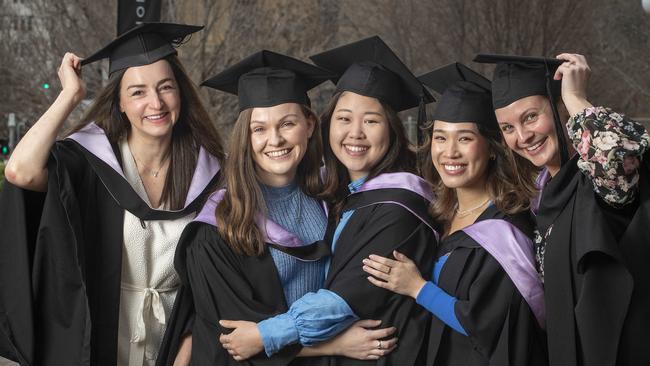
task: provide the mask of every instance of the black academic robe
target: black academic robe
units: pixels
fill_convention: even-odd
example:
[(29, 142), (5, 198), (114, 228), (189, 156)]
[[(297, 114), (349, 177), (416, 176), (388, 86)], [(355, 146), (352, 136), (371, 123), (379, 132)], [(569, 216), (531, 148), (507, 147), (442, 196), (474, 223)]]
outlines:
[[(336, 244), (325, 285), (325, 288), (338, 294), (346, 301), (357, 316), (362, 319), (380, 319), (383, 327), (393, 326), (397, 328), (398, 347), (388, 355), (376, 361), (363, 361), (339, 357), (325, 357), (320, 361), (328, 365), (365, 365), (369, 364), (409, 366), (422, 364), (425, 354), (427, 333), (431, 315), (411, 298), (375, 286), (367, 280), (368, 274), (362, 270), (362, 260), (372, 254), (393, 258), (393, 249), (403, 253), (415, 262), (421, 273), (430, 274), (437, 243), (437, 235), (427, 211), (429, 201), (422, 196), (408, 189), (398, 188), (382, 188), (354, 193), (348, 196), (342, 212), (355, 209), (340, 235)], [(326, 239), (330, 244), (337, 224), (331, 220), (326, 235)]]
[(183, 210), (174, 212), (153, 210), (141, 199), (121, 174), (118, 148), (111, 145), (98, 127), (92, 124), (75, 137), (79, 140), (67, 139), (54, 144), (48, 164), (48, 184), (46, 194), (22, 190), (6, 182), (0, 198), (0, 224), (2, 231), (0, 238), (0, 355), (24, 365), (115, 365), (117, 361), (117, 341), (119, 310), (124, 210), (128, 210), (142, 220), (144, 226), (147, 220), (174, 219), (198, 211), (217, 178), (218, 163), (214, 157), (203, 155), (207, 159), (201, 176), (195, 174), (196, 195)]
[(543, 190), (537, 221), (540, 232), (544, 233), (553, 225), (546, 244), (544, 265), (547, 312), (547, 328), (550, 365), (561, 365), (650, 365), (650, 241), (650, 154), (645, 154), (640, 168), (639, 193), (635, 203), (621, 210), (614, 209), (603, 203), (594, 191), (591, 180), (578, 170), (576, 156), (563, 166)]
[[(501, 366), (518, 365), (547, 365), (545, 335), (529, 305), (502, 266), (493, 256), (468, 234), (462, 230), (454, 233), (443, 240), (438, 251), (438, 256), (450, 254), (440, 273), (438, 286), (458, 300), (455, 306), (455, 314), (468, 336), (457, 332), (437, 318), (433, 316), (429, 339), (427, 365), (497, 365)], [(530, 238), (533, 228), (532, 218), (527, 212), (509, 216), (503, 214), (495, 206), (491, 206), (478, 217), (477, 222), (488, 220), (507, 220)], [(533, 266), (532, 243), (530, 243), (531, 264), (530, 269), (537, 276)], [(540, 294), (539, 301), (543, 300)]]
[[(157, 365), (173, 365), (182, 337), (188, 333), (192, 333), (192, 344), (191, 365), (205, 366), (220, 365), (310, 365), (310, 359), (295, 358), (302, 347), (298, 343), (284, 348), (270, 358), (263, 352), (245, 361), (236, 362), (219, 343), (219, 335), (232, 331), (218, 325), (221, 319), (258, 322), (288, 311), (283, 289), (275, 264), (268, 248), (270, 246), (303, 260), (316, 260), (330, 254), (329, 246), (323, 241), (299, 247), (290, 247), (268, 242), (261, 256), (248, 256), (235, 253), (219, 233), (214, 218), (215, 201), (210, 199), (197, 219), (186, 227), (179, 241), (174, 263), (183, 284), (177, 296), (160, 352)], [(291, 238), (290, 233), (284, 232), (284, 238)]]

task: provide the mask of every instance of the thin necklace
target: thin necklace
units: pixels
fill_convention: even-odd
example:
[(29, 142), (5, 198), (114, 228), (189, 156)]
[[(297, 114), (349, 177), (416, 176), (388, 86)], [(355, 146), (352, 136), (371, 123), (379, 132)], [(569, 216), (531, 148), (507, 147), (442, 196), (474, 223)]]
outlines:
[(456, 209), (456, 217), (462, 217), (466, 216), (471, 213), (483, 207), (488, 203), (490, 202), (490, 198), (488, 197), (486, 200), (479, 205), (470, 209), (464, 210), (462, 210), (462, 211), (457, 208)]
[[(163, 169), (166, 162), (170, 154), (166, 154), (160, 166), (157, 170), (154, 170), (149, 168), (149, 173), (152, 177), (157, 178), (161, 170)], [(138, 162), (144, 168), (146, 168), (144, 164), (141, 162), (139, 160), (134, 154), (131, 155), (134, 157), (136, 163), (136, 167), (138, 166)]]

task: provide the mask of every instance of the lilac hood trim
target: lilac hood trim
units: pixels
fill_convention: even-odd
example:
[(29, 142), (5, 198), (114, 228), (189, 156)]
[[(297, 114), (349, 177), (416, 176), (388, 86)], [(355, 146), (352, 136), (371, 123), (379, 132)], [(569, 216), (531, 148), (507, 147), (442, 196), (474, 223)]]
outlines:
[[(67, 138), (75, 141), (92, 154), (101, 160), (105, 163), (121, 176), (126, 179), (123, 171), (121, 167), (110, 143), (103, 130), (94, 123), (90, 123), (79, 131), (67, 137)], [(220, 169), (220, 165), (218, 159), (210, 154), (202, 147), (200, 147), (197, 163), (193, 176), (185, 203), (185, 208), (197, 198), (210, 182)]]
[(535, 187), (536, 187), (538, 191), (536, 197), (532, 199), (531, 204), (531, 210), (533, 214), (537, 215), (541, 202), (543, 190), (551, 178), (550, 174), (548, 169), (544, 168), (540, 173), (537, 178), (535, 183)]
[(420, 195), (428, 201), (432, 201), (434, 197), (432, 188), (429, 183), (415, 174), (401, 172), (397, 173), (384, 173), (364, 183), (357, 192), (368, 191), (378, 189), (385, 189), (396, 188), (409, 190)]
[[(259, 212), (255, 219), (256, 225), (260, 228), (265, 228), (265, 242), (271, 243), (287, 247), (300, 247), (306, 245), (298, 237), (284, 229), (282, 226), (268, 219), (265, 219)], [(195, 221), (203, 222), (211, 225), (217, 227), (215, 212), (217, 205), (224, 198), (226, 191), (225, 189), (221, 189), (210, 195), (206, 203), (194, 220)]]
[(531, 309), (540, 326), (544, 329), (546, 317), (545, 313), (544, 290), (541, 280), (535, 268), (533, 245), (530, 239), (516, 227), (507, 221), (498, 219), (488, 219), (473, 224), (463, 229), (464, 232), (479, 244), (499, 262)]

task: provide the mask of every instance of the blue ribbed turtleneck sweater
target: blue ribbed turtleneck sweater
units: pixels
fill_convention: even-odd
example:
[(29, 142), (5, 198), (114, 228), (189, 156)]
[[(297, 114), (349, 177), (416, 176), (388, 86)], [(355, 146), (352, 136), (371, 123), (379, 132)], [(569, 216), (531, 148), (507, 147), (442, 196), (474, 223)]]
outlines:
[[(308, 196), (294, 182), (284, 187), (274, 187), (262, 185), (262, 191), (267, 207), (269, 219), (295, 235), (306, 245), (322, 239), (326, 230), (327, 220), (323, 209), (316, 200)], [(288, 306), (308, 292), (314, 292), (322, 287), (326, 262), (323, 258), (317, 261), (303, 262), (270, 246), (270, 251), (279, 274)]]

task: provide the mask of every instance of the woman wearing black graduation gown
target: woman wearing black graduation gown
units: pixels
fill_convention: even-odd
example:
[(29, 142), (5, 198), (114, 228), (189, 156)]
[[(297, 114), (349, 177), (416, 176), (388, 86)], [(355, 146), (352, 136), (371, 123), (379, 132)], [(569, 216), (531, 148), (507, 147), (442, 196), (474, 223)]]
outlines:
[[(426, 208), (431, 198), (430, 186), (414, 174), (415, 154), (409, 149), (403, 126), (396, 112), (423, 104), (433, 100), (418, 80), (380, 38), (372, 37), (310, 57), (315, 63), (339, 75), (336, 93), (323, 117), (323, 135), (326, 174), (324, 196), (330, 204), (329, 224), (325, 238), (333, 253), (323, 289), (306, 295), (294, 303), (288, 312), (257, 323), (259, 330), (276, 329), (266, 335), (270, 341), (264, 344), (265, 353), (271, 354), (298, 342), (306, 346), (321, 341), (322, 331), (333, 328), (346, 313), (350, 318), (379, 319), (383, 325), (395, 327), (400, 344), (395, 348), (394, 340), (380, 339), (373, 344), (378, 350), (363, 360), (340, 357), (325, 357), (319, 361), (329, 365), (347, 365), (375, 363), (379, 365), (416, 365), (422, 360), (429, 315), (411, 300), (375, 287), (368, 283), (361, 268), (361, 259), (372, 253), (391, 254), (395, 248), (413, 255), (422, 271), (429, 271), (436, 242), (436, 234)], [(320, 306), (325, 301), (339, 304), (335, 317)], [(379, 358), (387, 350), (393, 350), (389, 355)]]
[(643, 126), (607, 108), (593, 106), (586, 100), (586, 86), (590, 70), (583, 55), (561, 54), (555, 59), (508, 56), (479, 55), (476, 61), (497, 63), (493, 83), (494, 108), (506, 142), (518, 155), (538, 167), (544, 167), (538, 182), (542, 193), (536, 209), (537, 230), (536, 239), (538, 265), (545, 284), (549, 360), (551, 365), (650, 365), (650, 265), (650, 231), (647, 227), (650, 215), (648, 158), (646, 153), (650, 138)]
[[(223, 154), (219, 137), (202, 105), (195, 87), (182, 68), (173, 45), (202, 27), (165, 23), (152, 23), (139, 26), (122, 35), (84, 61), (69, 52), (64, 56), (59, 72), (63, 90), (53, 104), (18, 144), (7, 166), (7, 179), (0, 204), (4, 213), (0, 219), (3, 233), (0, 244), (0, 355), (26, 365), (149, 365), (154, 363), (179, 282), (172, 261), (177, 241), (184, 227), (196, 214), (216, 180)], [(108, 83), (99, 93), (86, 113), (64, 140), (55, 141), (61, 127), (70, 113), (84, 97), (85, 87), (80, 77), (81, 66), (105, 58), (110, 60)]]
[[(510, 162), (511, 156), (504, 148), (491, 105), (490, 82), (479, 74), (461, 64), (454, 63), (425, 74), (419, 79), (442, 95), (437, 105), (431, 128), (430, 154), (423, 169), (426, 178), (434, 185), (437, 198), (430, 207), (433, 217), (444, 223), (444, 236), (439, 247), (431, 281), (425, 281), (409, 257), (395, 251), (395, 260), (373, 255), (364, 261), (364, 270), (372, 276), (367, 279), (377, 286), (411, 297), (434, 315), (429, 336), (427, 365), (546, 365), (543, 290), (541, 281), (535, 269), (533, 247), (531, 239), (533, 225), (528, 206), (533, 193), (533, 175), (517, 175)], [(525, 182), (531, 189), (525, 192), (517, 186)]]
[[(176, 358), (191, 347), (191, 363), (195, 365), (285, 365), (302, 363), (297, 357), (302, 347), (293, 346), (268, 356), (261, 352), (267, 339), (265, 330), (256, 328), (256, 322), (286, 311), (293, 302), (304, 294), (321, 288), (329, 249), (322, 240), (327, 223), (324, 207), (314, 198), (321, 191), (320, 168), (322, 149), (318, 119), (310, 109), (307, 91), (332, 77), (329, 72), (290, 57), (265, 50), (251, 55), (203, 83), (209, 87), (237, 94), (239, 98), (240, 115), (234, 127), (228, 158), (223, 174), (225, 188), (214, 193), (195, 221), (187, 227), (180, 242), (175, 261), (175, 265), (183, 281), (182, 296), (178, 297), (158, 363), (171, 365)], [(366, 330), (361, 326), (354, 326), (329, 344), (311, 348), (306, 356), (338, 353), (343, 347), (345, 356), (365, 357), (373, 353), (377, 338), (387, 336), (383, 330)], [(344, 314), (330, 332), (336, 334), (351, 325), (356, 319)], [(253, 335), (255, 347), (241, 347), (240, 339)], [(369, 337), (366, 341), (359, 342), (358, 336)], [(324, 309), (330, 303), (324, 302), (319, 305)]]

